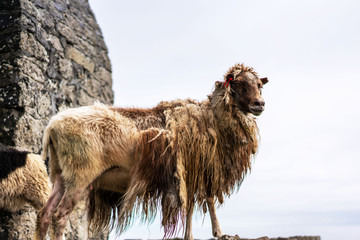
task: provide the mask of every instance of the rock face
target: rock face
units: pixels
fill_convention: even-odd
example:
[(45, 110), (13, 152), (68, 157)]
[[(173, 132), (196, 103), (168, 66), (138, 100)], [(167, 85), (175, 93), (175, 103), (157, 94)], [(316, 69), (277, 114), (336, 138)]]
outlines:
[(245, 238), (241, 238), (237, 235), (233, 236), (225, 235), (219, 238), (219, 240), (321, 240), (320, 236), (296, 236), (284, 238), (283, 237), (275, 238), (270, 238), (266, 236), (254, 239)]
[(294, 236), (292, 237), (287, 237), (289, 238), (284, 237), (274, 238), (270, 238), (270, 240), (321, 240), (320, 236)]
[[(113, 102), (111, 67), (102, 35), (87, 0), (0, 0), (0, 144), (23, 147), (37, 153), (41, 153), (41, 142), (43, 131), (51, 116), (63, 109), (91, 104), (96, 100), (108, 104)], [(14, 215), (0, 210), (0, 239), (30, 239), (33, 231), (35, 213), (31, 207), (26, 207)], [(87, 225), (85, 212), (78, 208), (72, 216), (72, 220), (68, 227), (67, 239), (87, 239)], [(106, 235), (93, 239), (106, 239)]]

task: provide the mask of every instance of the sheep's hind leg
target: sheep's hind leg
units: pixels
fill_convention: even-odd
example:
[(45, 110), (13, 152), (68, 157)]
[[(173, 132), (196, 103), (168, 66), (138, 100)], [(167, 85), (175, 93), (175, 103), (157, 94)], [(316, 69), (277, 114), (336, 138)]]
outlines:
[(72, 187), (67, 187), (63, 196), (56, 210), (53, 215), (52, 236), (51, 240), (52, 239), (61, 240), (62, 238), (65, 227), (70, 215), (72, 212), (74, 208), (83, 195), (85, 191), (87, 186), (74, 186)]
[(190, 203), (188, 207), (189, 207), (188, 210), (186, 217), (186, 226), (184, 240), (193, 240), (192, 227), (192, 217), (194, 209), (194, 203)]
[(223, 234), (221, 229), (220, 226), (219, 222), (216, 215), (215, 205), (214, 196), (210, 196), (212, 197), (207, 197), (207, 199), (206, 199), (210, 215), (211, 219), (212, 227), (212, 232), (213, 236), (218, 238), (222, 236)]
[(48, 200), (44, 206), (39, 212), (37, 216), (36, 228), (35, 232), (34, 239), (39, 240), (41, 240), (45, 239), (47, 231), (49, 227), (51, 221), (51, 217), (59, 203), (64, 193), (64, 181), (60, 175), (61, 174), (59, 174), (55, 176), (55, 180), (53, 189), (51, 195)]

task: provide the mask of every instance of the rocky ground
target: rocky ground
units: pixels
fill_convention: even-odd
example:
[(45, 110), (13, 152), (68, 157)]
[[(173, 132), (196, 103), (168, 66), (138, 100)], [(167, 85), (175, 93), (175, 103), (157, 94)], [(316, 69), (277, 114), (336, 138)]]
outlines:
[(258, 238), (253, 239), (245, 238), (241, 238), (237, 235), (233, 236), (225, 235), (221, 237), (220, 236), (219, 240), (319, 240), (321, 239), (320, 236), (300, 236), (286, 237), (270, 238), (266, 236)]
[[(237, 235), (233, 236), (227, 235), (225, 235), (219, 238), (213, 238), (208, 240), (321, 240), (321, 237), (319, 236), (298, 236), (286, 237), (270, 238), (266, 236), (261, 237), (257, 238), (241, 238)], [(177, 238), (173, 240), (182, 240), (181, 238)], [(128, 240), (130, 240), (129, 238)]]

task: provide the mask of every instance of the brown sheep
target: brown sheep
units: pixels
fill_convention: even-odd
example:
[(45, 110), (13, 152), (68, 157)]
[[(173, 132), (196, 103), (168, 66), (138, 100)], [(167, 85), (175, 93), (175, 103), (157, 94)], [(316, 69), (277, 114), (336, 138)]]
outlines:
[(28, 203), (38, 210), (42, 208), (48, 199), (51, 192), (51, 185), (46, 171), (46, 167), (40, 155), (33, 154), (23, 150), (17, 149), (13, 147), (7, 147), (0, 144), (0, 208), (13, 212), (22, 208), (25, 203)]
[(77, 201), (85, 194), (89, 193), (89, 211), (88, 216), (93, 229), (98, 230), (108, 227), (111, 221), (113, 228), (117, 215), (118, 219), (118, 230), (123, 231), (131, 222), (135, 213), (140, 213), (143, 220), (149, 220), (155, 215), (158, 204), (162, 205), (162, 222), (167, 237), (175, 233), (179, 219), (184, 223), (186, 217), (185, 239), (192, 239), (191, 220), (195, 204), (209, 210), (211, 218), (213, 235), (219, 238), (222, 234), (215, 211), (215, 200), (222, 204), (225, 196), (230, 195), (233, 190), (240, 186), (244, 176), (252, 166), (250, 161), (258, 146), (258, 132), (255, 119), (252, 115), (260, 115), (264, 109), (265, 103), (261, 96), (261, 87), (267, 82), (267, 78), (260, 78), (252, 68), (238, 64), (228, 70), (225, 76), (225, 82), (216, 82), (214, 91), (205, 101), (199, 102), (192, 100), (178, 100), (170, 102), (162, 102), (153, 109), (126, 109), (98, 105), (67, 110), (54, 116), (45, 130), (43, 144), (44, 158), (50, 150), (50, 176), (54, 186), (49, 200), (38, 215), (35, 239), (44, 239), (52, 218), (53, 222), (53, 238), (61, 239), (66, 222)]

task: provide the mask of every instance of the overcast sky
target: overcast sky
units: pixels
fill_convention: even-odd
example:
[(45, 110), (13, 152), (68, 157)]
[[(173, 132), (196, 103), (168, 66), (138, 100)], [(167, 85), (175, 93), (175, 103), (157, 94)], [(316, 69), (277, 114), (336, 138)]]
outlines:
[[(236, 63), (244, 63), (255, 68), (261, 77), (268, 77), (269, 83), (264, 86), (263, 94), (266, 101), (266, 110), (258, 119), (261, 136), (261, 145), (251, 172), (245, 180), (239, 192), (232, 195), (217, 212), (224, 233), (243, 237), (313, 235), (321, 235), (322, 240), (360, 240), (360, 234), (360, 49), (360, 0), (272, 0), (184, 0), (180, 1), (162, 0), (134, 0), (130, 1), (108, 0), (89, 0), (104, 36), (112, 63), (115, 106), (154, 107), (160, 100), (171, 100), (179, 98), (193, 98), (202, 101), (212, 91), (215, 81), (221, 80), (227, 69)], [(139, 226), (137, 222), (127, 231), (115, 239), (132, 238), (163, 238), (158, 217), (152, 225)], [(209, 216), (198, 215), (194, 218), (193, 227), (194, 237), (204, 239), (212, 237)]]

